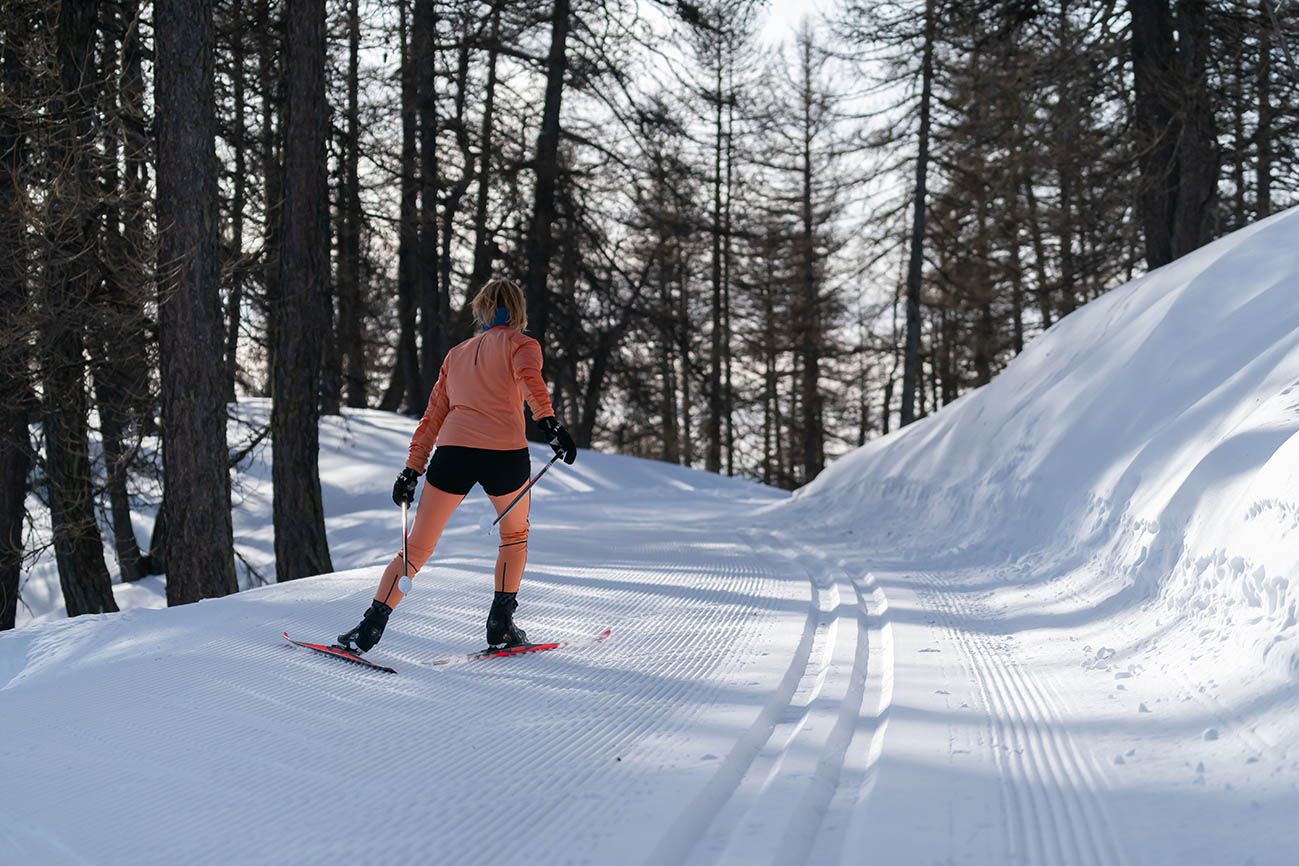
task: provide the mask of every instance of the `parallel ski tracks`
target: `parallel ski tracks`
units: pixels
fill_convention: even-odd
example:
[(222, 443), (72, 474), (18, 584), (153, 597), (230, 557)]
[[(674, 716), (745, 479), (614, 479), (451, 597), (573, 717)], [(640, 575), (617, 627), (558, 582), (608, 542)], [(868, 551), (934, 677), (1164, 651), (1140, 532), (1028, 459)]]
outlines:
[(988, 623), (989, 617), (968, 600), (965, 592), (955, 591), (934, 575), (920, 574), (920, 598), (930, 604), (950, 640), (961, 649), (985, 707), (1001, 784), (1004, 841), (1010, 864), (1079, 864), (1108, 866), (1126, 863), (1100, 791), (1102, 783), (1096, 767), (1081, 753), (1069, 735), (1056, 695), (1015, 660), (999, 636), (967, 627), (973, 622)]
[[(646, 863), (731, 864), (797, 864), (837, 860), (851, 810), (869, 788), (871, 763), (878, 758), (891, 680), (878, 666), (892, 663), (891, 638), (882, 616), (888, 606), (870, 575), (853, 576), (841, 563), (831, 563), (823, 552), (787, 542), (780, 550), (755, 537), (760, 554), (778, 559), (782, 556), (811, 583), (813, 594), (802, 636), (779, 687), (770, 696), (758, 718), (740, 738), (707, 785), (666, 832)], [(868, 692), (875, 697), (866, 713), (862, 709)]]

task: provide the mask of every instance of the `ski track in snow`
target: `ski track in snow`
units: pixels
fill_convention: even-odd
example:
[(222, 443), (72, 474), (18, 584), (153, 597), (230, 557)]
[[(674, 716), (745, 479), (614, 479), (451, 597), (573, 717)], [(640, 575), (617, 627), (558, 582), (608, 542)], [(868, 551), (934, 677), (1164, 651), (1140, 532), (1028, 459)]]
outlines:
[[(377, 566), (183, 608), (72, 620), (6, 635), (27, 662), (0, 687), (5, 729), (0, 765), (28, 784), (0, 792), (0, 843), (30, 863), (283, 863), (368, 859), (381, 850), (383, 862), (468, 864), (513, 859), (523, 847), (535, 863), (755, 864), (959, 863), (1082, 866), (1131, 863), (1105, 802), (1106, 772), (1071, 736), (1064, 701), (1052, 683), (1024, 665), (967, 571), (874, 573), (870, 554), (755, 523), (749, 504), (708, 500), (666, 522), (659, 504), (572, 501), (535, 514), (534, 548), (519, 621), (549, 638), (583, 638), (612, 625), (606, 644), (434, 670), (420, 665), (480, 634), (493, 544), (466, 526), (453, 527), (394, 617), (375, 658), (401, 672), (391, 679), (278, 641), (278, 629), (321, 640), (359, 615), (372, 589)], [(157, 820), (185, 829), (172, 837), (156, 830)], [(601, 533), (586, 529), (598, 513)]]
[(950, 641), (959, 646), (988, 716), (992, 749), (1000, 771), (1008, 863), (1121, 864), (1126, 862), (1115, 836), (1100, 790), (1097, 768), (1081, 754), (1065, 728), (1057, 701), (1032, 673), (1018, 663), (1005, 641), (965, 626), (970, 622), (987, 622), (989, 617), (967, 599), (968, 590), (948, 588), (939, 576), (922, 573), (920, 596), (928, 601)]
[[(460, 509), (372, 657), (400, 674), (379, 674), (286, 644), (278, 634), (326, 642), (360, 616), (395, 542), (374, 518), (348, 516), (344, 537), (367, 557), (363, 567), (181, 608), (52, 621), (0, 635), (0, 762), (8, 784), (0, 786), (0, 863), (84, 864), (479, 863), (526, 860), (547, 864), (846, 866), (869, 863), (927, 866), (1126, 866), (1223, 862), (1197, 859), (1195, 829), (1249, 796), (1204, 795), (1205, 787), (1147, 785), (1110, 765), (1114, 729), (1146, 749), (1146, 730), (1087, 715), (1097, 704), (1076, 690), (1111, 676), (1041, 650), (1066, 632), (1014, 627), (994, 590), (1028, 579), (1012, 567), (991, 575), (962, 557), (926, 567), (887, 546), (885, 522), (858, 539), (792, 521), (769, 490), (641, 461), (588, 454), (577, 468), (557, 470), (537, 499), (519, 619), (534, 639), (585, 639), (611, 626), (605, 644), (434, 669), (428, 661), (479, 646), (497, 540), (479, 531), (488, 503), (473, 498)], [(1221, 742), (1265, 756), (1284, 785), (1285, 750), (1269, 748), (1230, 707), (1216, 706)], [(1268, 799), (1245, 827), (1255, 832), (1293, 796)], [(387, 491), (348, 494), (365, 509)], [(1168, 677), (1194, 693), (1194, 684), (1176, 669)], [(1054, 595), (1085, 611), (1085, 597)]]
[[(378, 569), (369, 567), (174, 610), (80, 619), (11, 634), (27, 662), (1, 686), (6, 730), (0, 761), (20, 779), (45, 779), (23, 795), (0, 794), (0, 839), (33, 861), (55, 863), (224, 863), (319, 862), (364, 858), (379, 847), (388, 863), (476, 863), (511, 859), (523, 845), (539, 863), (754, 864), (853, 864), (880, 845), (897, 852), (901, 839), (880, 831), (880, 805), (893, 801), (888, 742), (900, 661), (931, 660), (913, 635), (899, 652), (889, 594), (900, 595), (936, 619), (935, 629), (963, 653), (962, 679), (977, 695), (1000, 794), (996, 850), (1005, 863), (1122, 864), (1090, 766), (1059, 727), (1055, 698), (980, 629), (988, 618), (932, 574), (887, 587), (862, 565), (860, 552), (812, 542), (754, 519), (750, 503), (681, 499), (675, 520), (659, 501), (617, 502), (585, 493), (537, 510), (520, 623), (548, 639), (583, 638), (611, 625), (606, 644), (434, 670), (421, 665), (480, 634), (494, 543), (463, 523), (452, 526), (373, 656), (400, 671), (391, 679), (278, 641), (280, 628), (301, 639), (327, 640), (363, 610)], [(951, 673), (909, 670), (906, 688), (952, 682)], [(172, 840), (142, 823), (159, 815), (186, 828)], [(962, 850), (959, 834), (936, 845), (949, 856)], [(133, 807), (101, 807), (108, 779), (116, 801)], [(77, 813), (75, 826), (41, 817)]]

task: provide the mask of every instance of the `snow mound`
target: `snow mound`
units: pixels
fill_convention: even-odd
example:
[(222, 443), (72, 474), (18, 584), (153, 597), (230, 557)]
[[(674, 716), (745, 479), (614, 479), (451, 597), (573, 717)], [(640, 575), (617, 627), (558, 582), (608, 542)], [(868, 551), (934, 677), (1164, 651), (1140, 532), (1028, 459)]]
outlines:
[(1042, 560), (1042, 572), (1064, 573), (1086, 562), (1089, 579), (1107, 585), (1102, 613), (1136, 605), (1195, 629), (1200, 639), (1235, 643), (1253, 665), (1263, 660), (1274, 675), (1299, 676), (1298, 587), (1299, 562), (1299, 292), (1299, 209), (1292, 209), (1239, 231), (1105, 295), (1045, 331), (991, 384), (889, 437), (869, 443), (833, 464), (788, 503), (804, 520), (843, 527), (879, 525), (899, 552), (1004, 562)]

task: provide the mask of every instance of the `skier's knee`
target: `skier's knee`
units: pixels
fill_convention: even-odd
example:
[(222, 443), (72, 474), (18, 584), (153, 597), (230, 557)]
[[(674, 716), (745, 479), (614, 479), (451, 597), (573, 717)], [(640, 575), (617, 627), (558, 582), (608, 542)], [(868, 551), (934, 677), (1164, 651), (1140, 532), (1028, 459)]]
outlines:
[(529, 533), (529, 525), (527, 521), (524, 521), (521, 526), (502, 527), (500, 535), (501, 547), (503, 547), (526, 544)]

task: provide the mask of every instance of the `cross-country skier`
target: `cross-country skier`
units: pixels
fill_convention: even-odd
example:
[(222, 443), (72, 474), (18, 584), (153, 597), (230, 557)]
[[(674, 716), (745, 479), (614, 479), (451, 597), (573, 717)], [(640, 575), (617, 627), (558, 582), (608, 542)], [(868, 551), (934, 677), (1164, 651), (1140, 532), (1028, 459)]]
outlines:
[[(452, 513), (476, 483), (480, 483), (500, 515), (530, 478), (530, 458), (524, 433), (523, 402), (525, 398), (540, 429), (568, 465), (577, 457), (574, 439), (556, 419), (541, 372), (542, 358), (538, 341), (521, 333), (526, 326), (526, 302), (521, 288), (509, 279), (493, 279), (480, 290), (470, 305), (482, 331), (448, 351), (424, 414), (411, 441), (406, 465), (393, 486), (393, 501), (411, 503), (420, 477), (428, 463), (427, 479), (407, 541), (408, 579), (426, 563)], [(526, 634), (512, 620), (527, 553), (529, 493), (501, 521), (494, 596), (486, 625), (489, 646), (525, 644)], [(355, 628), (339, 636), (339, 645), (358, 653), (366, 652), (378, 643), (392, 611), (410, 588), (410, 580), (402, 580), (403, 553), (399, 552), (385, 570), (371, 606)]]

